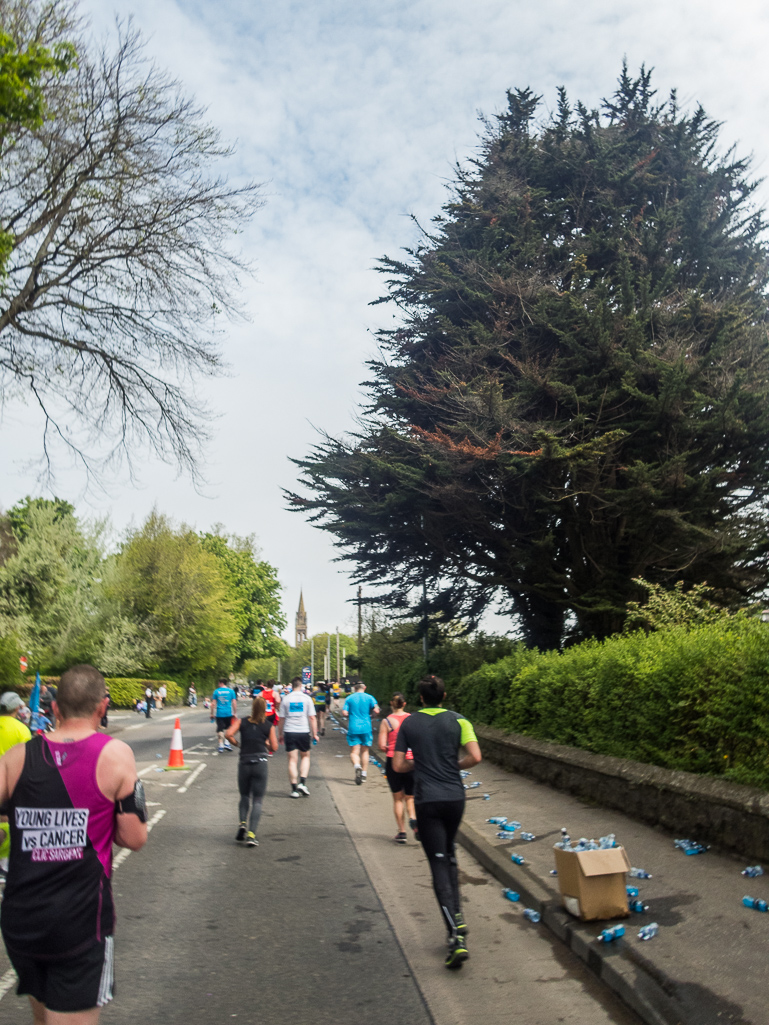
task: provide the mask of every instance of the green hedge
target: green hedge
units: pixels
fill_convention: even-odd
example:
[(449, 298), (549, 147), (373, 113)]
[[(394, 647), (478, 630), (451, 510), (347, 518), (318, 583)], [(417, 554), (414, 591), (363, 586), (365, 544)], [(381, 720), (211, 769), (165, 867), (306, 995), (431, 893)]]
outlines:
[(110, 701), (112, 706), (116, 707), (129, 708), (133, 707), (137, 699), (143, 699), (146, 688), (150, 686), (154, 692), (161, 684), (165, 684), (167, 691), (166, 705), (178, 705), (183, 703), (185, 694), (182, 688), (172, 680), (147, 680), (127, 678), (106, 678), (106, 682), (110, 692)]
[(453, 705), (475, 721), (604, 754), (626, 757), (670, 768), (725, 776), (735, 781), (769, 788), (769, 626), (754, 619), (741, 616), (690, 629), (682, 627), (646, 634), (641, 632), (600, 641), (586, 641), (561, 653), (518, 650), (510, 656), (468, 675), (453, 690)]

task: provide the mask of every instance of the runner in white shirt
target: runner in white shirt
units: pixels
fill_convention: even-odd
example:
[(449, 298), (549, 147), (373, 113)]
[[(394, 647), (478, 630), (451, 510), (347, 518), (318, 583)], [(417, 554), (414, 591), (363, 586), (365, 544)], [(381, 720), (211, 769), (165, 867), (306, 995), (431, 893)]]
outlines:
[(317, 743), (317, 722), (313, 700), (302, 689), (302, 679), (296, 676), (292, 681), (292, 690), (281, 702), (279, 710), (279, 743), (285, 739), (285, 746), (288, 758), (288, 770), (291, 787), (291, 797), (297, 798), (302, 794), (309, 797), (310, 792), (306, 785), (310, 762), (310, 741)]

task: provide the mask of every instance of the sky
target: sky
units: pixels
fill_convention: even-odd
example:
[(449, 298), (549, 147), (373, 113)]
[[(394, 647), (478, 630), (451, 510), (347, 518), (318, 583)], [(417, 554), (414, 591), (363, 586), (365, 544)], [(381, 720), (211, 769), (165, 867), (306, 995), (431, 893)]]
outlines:
[[(591, 108), (612, 91), (624, 56), (632, 72), (645, 62), (662, 97), (674, 86), (683, 107), (701, 103), (712, 117), (724, 122), (723, 142), (753, 156), (756, 176), (769, 174), (769, 6), (752, 0), (647, 0), (643, 3), (548, 0), (378, 0), (81, 0), (95, 37), (114, 36), (114, 18), (130, 15), (145, 37), (150, 54), (208, 109), (208, 117), (237, 148), (227, 171), (234, 182), (261, 181), (263, 205), (242, 237), (242, 252), (255, 266), (241, 296), (248, 319), (228, 326), (221, 347), (230, 369), (227, 377), (200, 382), (199, 391), (217, 415), (202, 467), (206, 482), (202, 487), (146, 453), (138, 453), (139, 479), (115, 471), (101, 492), (89, 489), (81, 470), (61, 459), (53, 489), (42, 489), (34, 465), (40, 454), (41, 426), (32, 410), (18, 401), (5, 404), (0, 421), (0, 507), (6, 508), (26, 494), (55, 493), (75, 503), (80, 516), (110, 516), (116, 534), (141, 523), (153, 508), (203, 531), (218, 522), (234, 533), (255, 535), (264, 558), (278, 569), (291, 642), (295, 610), (303, 588), (310, 632), (354, 629), (354, 589), (345, 568), (335, 563), (332, 538), (286, 510), (282, 490), (297, 485), (292, 458), (306, 456), (322, 430), (336, 437), (354, 429), (356, 412), (365, 398), (366, 360), (376, 356), (375, 330), (393, 323), (393, 308), (369, 305), (385, 291), (375, 261), (415, 243), (418, 227), (440, 211), (454, 164), (473, 156), (481, 130), (477, 115), (502, 111), (507, 89), (528, 86), (543, 97), (542, 116), (554, 105), (559, 84)], [(512, 625), (490, 612), (485, 626), (502, 633)], [(757, 192), (760, 203), (769, 203), (769, 188)]]

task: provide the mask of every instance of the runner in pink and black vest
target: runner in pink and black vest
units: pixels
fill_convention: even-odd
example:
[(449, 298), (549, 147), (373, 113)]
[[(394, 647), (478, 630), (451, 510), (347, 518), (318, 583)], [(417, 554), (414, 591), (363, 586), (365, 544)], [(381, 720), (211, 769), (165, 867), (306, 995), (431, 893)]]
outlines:
[(48, 1020), (46, 1011), (78, 1015), (76, 1020), (84, 1025), (98, 1022), (100, 1008), (112, 999), (114, 912), (111, 884), (113, 842), (136, 851), (147, 841), (145, 802), (131, 749), (123, 742), (98, 733), (98, 725), (106, 711), (107, 701), (104, 677), (92, 666), (71, 667), (62, 677), (54, 706), (58, 727), (52, 734), (35, 736), (28, 744), (14, 746), (0, 760), (0, 807), (9, 818), (11, 845), (9, 870), (0, 915), (0, 926), (9, 957), (19, 977), (18, 994), (29, 996), (35, 1023)]

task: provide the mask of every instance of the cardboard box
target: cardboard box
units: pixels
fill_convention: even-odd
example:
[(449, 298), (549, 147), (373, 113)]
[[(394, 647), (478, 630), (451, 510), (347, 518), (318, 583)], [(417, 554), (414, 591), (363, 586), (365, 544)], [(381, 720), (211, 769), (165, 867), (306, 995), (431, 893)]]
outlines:
[(626, 874), (631, 866), (623, 846), (618, 846), (607, 850), (573, 851), (554, 848), (557, 876), (566, 911), (585, 921), (625, 917), (629, 916), (628, 899), (626, 889)]

